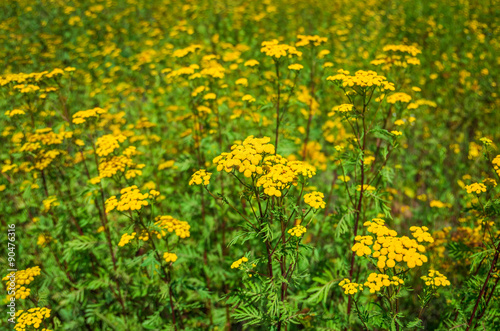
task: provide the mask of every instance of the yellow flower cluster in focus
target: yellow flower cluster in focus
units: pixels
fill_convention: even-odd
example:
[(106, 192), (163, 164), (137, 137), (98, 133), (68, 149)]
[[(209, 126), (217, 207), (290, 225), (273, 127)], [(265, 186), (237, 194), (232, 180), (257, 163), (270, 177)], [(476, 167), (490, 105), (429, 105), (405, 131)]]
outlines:
[(242, 263), (247, 262), (248, 262), (248, 258), (244, 257), (243, 257), (238, 260), (232, 263), (231, 268), (232, 269), (239, 268)]
[(96, 154), (100, 156), (106, 156), (112, 153), (116, 149), (120, 147), (119, 143), (125, 142), (124, 141), (128, 138), (125, 136), (120, 134), (118, 135), (117, 135), (110, 134), (99, 137), (96, 142)]
[(17, 331), (23, 331), (28, 329), (28, 327), (32, 326), (37, 329), (39, 328), (44, 319), (46, 319), (50, 317), (51, 310), (45, 307), (41, 308), (37, 307), (38, 308), (32, 308), (25, 311), (20, 309), (16, 314), (17, 319), (14, 328)]
[(366, 282), (363, 284), (370, 289), (370, 293), (374, 293), (380, 291), (384, 286), (387, 287), (394, 285), (396, 286), (404, 284), (403, 280), (396, 276), (393, 276), (391, 279), (388, 275), (384, 274), (371, 273), (368, 277)]
[(282, 57), (302, 56), (302, 52), (298, 51), (295, 47), (284, 44), (279, 44), (278, 40), (275, 39), (271, 41), (266, 41), (262, 42), (261, 46), (261, 52), (271, 57), (278, 59)]
[(422, 276), (421, 279), (424, 280), (426, 285), (429, 286), (435, 287), (440, 286), (450, 286), (451, 284), (447, 278), (447, 277), (442, 274), (438, 271), (430, 269), (428, 275), (426, 276)]
[(317, 209), (326, 207), (326, 204), (324, 200), (324, 194), (316, 191), (308, 194), (304, 195), (304, 202), (313, 208)]
[[(178, 220), (173, 217), (169, 215), (165, 215), (156, 217), (156, 221), (154, 224), (159, 227), (171, 233), (175, 231), (175, 234), (179, 237), (183, 239), (189, 237), (190, 237), (190, 226), (187, 222)], [(161, 237), (166, 235), (166, 231), (163, 231), (157, 235), (158, 239), (161, 239)]]
[(105, 201), (106, 209), (106, 213), (110, 212), (116, 208), (118, 211), (139, 210), (144, 206), (147, 206), (149, 203), (145, 200), (149, 197), (149, 193), (142, 194), (136, 185), (125, 188), (120, 191), (121, 195), (119, 201), (114, 195)]
[(122, 247), (129, 243), (131, 240), (135, 238), (136, 234), (136, 232), (132, 232), (130, 235), (127, 233), (123, 234), (121, 238), (119, 244), (118, 242), (118, 246)]
[(378, 259), (377, 267), (381, 269), (388, 268), (394, 268), (398, 262), (405, 262), (408, 268), (412, 268), (419, 266), (428, 261), (428, 257), (421, 253), (425, 253), (425, 247), (418, 243), (424, 241), (432, 243), (434, 240), (428, 232), (426, 227), (411, 227), (412, 234), (415, 239), (411, 239), (407, 236), (397, 237), (397, 232), (386, 227), (384, 220), (376, 218), (364, 223), (364, 226), (367, 227), (367, 232), (374, 234), (376, 239), (370, 236), (358, 236), (354, 239), (358, 242), (353, 245), (352, 249), (358, 256), (369, 255)]
[(358, 291), (362, 291), (363, 289), (363, 284), (353, 283), (348, 279), (347, 278), (343, 280), (338, 284), (344, 289), (344, 293), (348, 295), (352, 295), (357, 293)]
[(15, 294), (11, 295), (7, 295), (7, 300), (10, 300), (11, 297), (15, 297), (17, 299), (24, 299), (30, 295), (31, 291), (30, 289), (25, 287), (33, 281), (36, 276), (40, 275), (41, 269), (37, 266), (28, 269), (10, 273), (1, 280), (6, 281), (7, 290), (8, 292), (12, 288), (11, 283), (13, 281), (15, 285)]
[(352, 87), (365, 88), (378, 87), (382, 90), (394, 91), (395, 89), (394, 84), (387, 81), (386, 77), (379, 75), (374, 71), (366, 71), (360, 70), (355, 73), (355, 75), (350, 75), (350, 72), (342, 69), (340, 69), (336, 75), (330, 76), (326, 78), (327, 80), (337, 82), (344, 87)]

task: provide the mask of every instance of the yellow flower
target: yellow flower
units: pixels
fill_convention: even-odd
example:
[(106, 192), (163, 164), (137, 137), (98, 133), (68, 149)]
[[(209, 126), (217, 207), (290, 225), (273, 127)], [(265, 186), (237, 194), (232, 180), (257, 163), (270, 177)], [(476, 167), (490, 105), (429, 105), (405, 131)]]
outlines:
[(247, 94), (242, 97), (242, 101), (248, 101), (250, 103), (257, 101), (256, 100), (254, 97), (249, 94)]
[(149, 194), (142, 194), (135, 184), (134, 186), (129, 187), (125, 188), (120, 191), (121, 195), (119, 201), (114, 195), (105, 201), (106, 213), (110, 212), (116, 208), (119, 211), (127, 211), (140, 210), (143, 206), (147, 206), (149, 204), (146, 200), (149, 196)]
[(475, 192), (473, 193), (479, 194), (482, 192), (486, 192), (486, 187), (484, 184), (480, 183), (473, 183), (473, 184), (465, 186), (465, 188), (468, 194)]
[(41, 308), (37, 307), (38, 308), (31, 308), (26, 311), (22, 310), (16, 311), (16, 323), (14, 327), (15, 331), (23, 331), (32, 326), (36, 329), (38, 329), (42, 323), (44, 319), (46, 319), (50, 317), (51, 310), (45, 307)]
[(288, 233), (292, 236), (294, 236), (301, 237), (307, 230), (304, 226), (300, 225), (296, 225), (296, 226), (289, 230), (288, 229)]
[(275, 39), (271, 41), (266, 41), (262, 42), (261, 52), (265, 54), (274, 58), (279, 59), (282, 57), (302, 56), (302, 52), (298, 51), (295, 47), (284, 44), (279, 44), (278, 40)]
[(217, 97), (218, 96), (214, 93), (208, 93), (202, 98), (205, 100), (215, 100)]
[(247, 262), (248, 262), (248, 258), (247, 257), (243, 257), (238, 260), (232, 263), (231, 268), (232, 269), (239, 268), (242, 263)]
[(353, 283), (352, 284), (350, 280), (346, 278), (339, 283), (339, 286), (343, 288), (346, 295), (352, 295), (357, 293), (358, 292), (363, 290), (363, 285), (361, 284)]
[(132, 239), (134, 239), (136, 235), (136, 232), (132, 232), (130, 235), (126, 233), (122, 235), (122, 236), (118, 245), (118, 246), (122, 247), (129, 243)]
[(323, 208), (325, 208), (326, 204), (323, 199), (324, 199), (324, 194), (320, 192), (313, 192), (308, 194), (304, 195), (304, 199), (305, 203), (312, 207), (316, 209)]
[(197, 171), (192, 175), (191, 181), (190, 179), (189, 185), (201, 185), (201, 184), (205, 186), (208, 185), (211, 177), (212, 173), (206, 172), (207, 171), (202, 169)]
[(125, 136), (120, 134), (115, 136), (116, 135), (109, 134), (98, 138), (96, 142), (96, 154), (100, 156), (106, 156), (112, 153), (116, 149), (120, 147), (119, 143), (125, 142), (124, 141), (128, 138)]
[(174, 253), (165, 252), (163, 256), (163, 257), (168, 264), (168, 262), (172, 262), (172, 263), (176, 261), (178, 257), (176, 257), (178, 256)]
[(435, 287), (442, 286), (442, 287), (446, 286), (450, 286), (451, 284), (447, 278), (447, 277), (442, 274), (438, 271), (430, 269), (428, 275), (426, 276), (422, 276), (421, 279), (424, 280), (426, 285), (428, 286)]
[(301, 64), (292, 64), (288, 66), (288, 69), (292, 70), (299, 71), (304, 68)]
[(252, 67), (259, 65), (259, 62), (257, 60), (253, 59), (247, 61), (243, 64), (245, 65), (243, 66)]
[(235, 85), (237, 85), (248, 86), (248, 82), (247, 78), (240, 78), (235, 81)]

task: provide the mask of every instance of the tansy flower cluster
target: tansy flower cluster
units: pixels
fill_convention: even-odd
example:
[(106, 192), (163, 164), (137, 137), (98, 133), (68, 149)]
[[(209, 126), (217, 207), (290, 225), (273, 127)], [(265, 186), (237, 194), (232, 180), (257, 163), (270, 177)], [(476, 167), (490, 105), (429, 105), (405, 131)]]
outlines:
[[(141, 169), (145, 167), (145, 164), (135, 164), (129, 156), (125, 155), (121, 155), (117, 156), (113, 156), (107, 159), (101, 159), (99, 162), (99, 176), (93, 179), (92, 180), (94, 184), (105, 178), (111, 178), (119, 172), (125, 172), (126, 170), (125, 176), (127, 179), (134, 177), (139, 173), (136, 173), (137, 169)], [(134, 171), (134, 175), (131, 177), (131, 172)]]
[(354, 106), (351, 104), (341, 104), (343, 105), (335, 106), (332, 109), (332, 110), (333, 111), (328, 114), (328, 116), (332, 117), (331, 116), (335, 115), (336, 112), (346, 113), (352, 111)]
[(235, 169), (245, 177), (250, 178), (250, 177), (257, 178), (255, 185), (263, 188), (264, 193), (269, 196), (282, 197), (282, 191), (288, 188), (292, 185), (297, 185), (300, 176), (310, 178), (314, 175), (316, 170), (314, 167), (299, 161), (290, 161), (279, 155), (274, 155), (275, 149), (273, 145), (269, 143), (270, 137), (256, 138), (250, 136), (241, 143), (238, 143), (232, 146), (232, 152), (228, 153), (223, 153), (212, 160), (217, 167), (217, 171), (222, 171), (231, 172)]
[(376, 59), (370, 62), (372, 64), (377, 66), (382, 65), (382, 70), (389, 70), (393, 66), (403, 67), (405, 68), (409, 65), (420, 65), (420, 60), (416, 56), (422, 52), (418, 48), (414, 46), (404, 45), (387, 45), (383, 47), (383, 52), (390, 54), (379, 55)]
[(358, 256), (369, 255), (378, 259), (377, 267), (381, 269), (395, 267), (397, 262), (405, 262), (408, 268), (412, 268), (419, 266), (428, 261), (427, 257), (421, 253), (425, 253), (425, 247), (418, 243), (424, 241), (432, 243), (433, 239), (427, 231), (427, 227), (411, 227), (412, 235), (418, 240), (412, 239), (406, 236), (397, 237), (397, 232), (386, 227), (383, 220), (378, 218), (365, 222), (363, 226), (367, 227), (367, 231), (375, 235), (377, 239), (370, 239), (371, 236), (358, 236), (354, 239), (358, 242), (353, 245), (352, 249)]
[(96, 142), (96, 154), (100, 156), (106, 156), (114, 152), (114, 150), (120, 147), (119, 143), (120, 143), (124, 142), (127, 138), (126, 136), (119, 134), (117, 135), (110, 134), (99, 137)]
[(135, 238), (136, 234), (136, 232), (132, 232), (130, 235), (127, 233), (123, 234), (121, 238), (119, 244), (118, 242), (118, 246), (122, 247), (129, 243), (131, 240)]
[(429, 286), (434, 287), (443, 286), (450, 286), (451, 284), (447, 278), (447, 277), (442, 274), (438, 271), (430, 269), (428, 275), (426, 276), (422, 276), (421, 279), (424, 280), (426, 285)]
[(396, 276), (390, 277), (389, 276), (385, 274), (371, 273), (368, 277), (366, 283), (365, 281), (364, 286), (368, 287), (370, 289), (370, 293), (374, 293), (380, 291), (383, 286), (388, 287), (392, 285), (397, 286), (404, 284), (403, 280)]
[(298, 51), (295, 47), (284, 44), (279, 44), (278, 40), (275, 39), (271, 41), (266, 41), (262, 42), (261, 46), (261, 52), (267, 55), (276, 59), (280, 59), (282, 57), (302, 56), (302, 52)]
[(343, 288), (346, 295), (352, 295), (363, 290), (363, 285), (361, 284), (355, 283), (346, 278), (339, 283), (339, 286)]
[(378, 75), (375, 71), (366, 71), (360, 70), (355, 73), (355, 75), (350, 75), (350, 72), (345, 70), (340, 69), (336, 75), (331, 76), (327, 77), (327, 80), (337, 82), (341, 87), (364, 88), (378, 87), (382, 90), (394, 91), (395, 89), (394, 84), (387, 81), (386, 77)]
[(9, 291), (12, 286), (11, 282), (13, 281), (15, 285), (15, 294), (6, 296), (9, 301), (11, 297), (15, 297), (17, 299), (24, 299), (30, 295), (31, 291), (30, 289), (25, 287), (33, 281), (36, 276), (40, 275), (41, 269), (37, 266), (24, 270), (16, 271), (13, 276), (12, 274), (13, 272), (4, 277), (2, 280), (6, 281), (7, 291)]
[(207, 171), (202, 169), (197, 171), (192, 175), (191, 181), (190, 179), (189, 184), (190, 185), (208, 185), (211, 177), (212, 173), (207, 172)]
[(325, 208), (326, 204), (323, 199), (324, 199), (324, 194), (320, 192), (314, 192), (304, 195), (304, 199), (305, 203), (312, 207), (314, 209)]
[(142, 194), (136, 185), (125, 188), (120, 191), (120, 196), (119, 201), (114, 195), (105, 201), (106, 209), (106, 213), (108, 213), (116, 208), (118, 211), (139, 210), (144, 206), (146, 206), (150, 203), (146, 200), (149, 196), (149, 193)]
[(387, 97), (387, 100), (386, 98), (387, 103), (394, 104), (397, 102), (401, 102), (406, 103), (410, 102), (412, 98), (411, 96), (405, 93), (401, 92), (396, 92), (398, 93), (394, 93)]
[(498, 155), (492, 160), (492, 164), (495, 170), (500, 177), (500, 155)]
[(189, 237), (190, 237), (190, 226), (187, 222), (179, 220), (169, 215), (164, 215), (156, 217), (155, 225), (163, 230), (156, 236), (160, 239), (167, 234), (165, 231), (168, 231), (170, 233), (175, 231), (175, 234), (179, 237), (183, 239)]
[[(27, 330), (28, 327), (33, 326), (35, 329), (39, 328), (44, 319), (46, 319), (50, 317), (51, 310), (45, 307), (41, 308), (37, 307), (38, 308), (32, 308), (25, 311), (20, 309), (16, 314), (17, 319), (14, 328), (17, 331), (22, 331)], [(47, 329), (42, 329), (45, 330)]]
[(304, 226), (300, 225), (297, 225), (293, 227), (294, 228), (288, 230), (288, 233), (292, 236), (301, 237), (307, 230)]
[(231, 153), (223, 153), (219, 156), (213, 159), (213, 164), (217, 166), (217, 171), (221, 171), (223, 170), (229, 173), (234, 169), (241, 173), (246, 177), (250, 177), (254, 174), (262, 174), (262, 167), (259, 165), (266, 154), (275, 154), (275, 148), (270, 142), (270, 137), (256, 138), (249, 136), (240, 144), (234, 144), (231, 148)]
[(232, 269), (239, 268), (242, 263), (247, 262), (248, 262), (248, 258), (247, 257), (243, 257), (238, 260), (232, 263), (231, 268)]
[(80, 124), (85, 123), (88, 118), (93, 117), (98, 117), (100, 113), (101, 114), (106, 113), (106, 110), (98, 107), (95, 108), (81, 111), (79, 111), (74, 114), (73, 113), (73, 118), (72, 122), (75, 124)]
[(479, 194), (482, 192), (486, 192), (486, 187), (484, 184), (480, 183), (475, 183), (465, 186), (467, 193), (474, 193)]
[(321, 37), (317, 35), (297, 35), (298, 40), (295, 45), (295, 46), (299, 47), (311, 45), (315, 46), (319, 46), (327, 42), (329, 38), (323, 37)]
[(174, 253), (165, 252), (163, 256), (163, 257), (168, 264), (168, 262), (172, 262), (172, 263), (176, 261), (178, 257), (176, 257), (178, 256)]

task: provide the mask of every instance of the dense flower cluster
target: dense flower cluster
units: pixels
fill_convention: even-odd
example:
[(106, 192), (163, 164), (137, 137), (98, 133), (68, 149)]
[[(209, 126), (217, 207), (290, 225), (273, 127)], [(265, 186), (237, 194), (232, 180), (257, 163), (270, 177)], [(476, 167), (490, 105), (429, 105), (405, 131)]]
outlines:
[(321, 37), (317, 35), (299, 35), (296, 37), (300, 40), (298, 40), (295, 45), (298, 47), (306, 46), (310, 45), (315, 46), (319, 46), (327, 42), (329, 38), (323, 37)]
[(370, 293), (374, 293), (379, 291), (384, 287), (388, 287), (392, 285), (397, 286), (404, 284), (403, 280), (396, 276), (390, 277), (389, 276), (385, 274), (372, 273), (368, 276), (367, 280), (364, 284), (364, 286), (368, 287), (370, 289)]
[(178, 257), (176, 257), (178, 256), (174, 253), (165, 252), (163, 256), (164, 260), (168, 263), (168, 262), (172, 262), (172, 263), (176, 261)]
[(241, 258), (236, 261), (232, 263), (231, 268), (232, 269), (239, 268), (242, 263), (247, 262), (248, 262), (248, 258), (247, 257), (243, 257)]
[(26, 330), (31, 326), (36, 329), (40, 328), (40, 326), (44, 319), (46, 319), (50, 317), (51, 310), (47, 308), (43, 307), (42, 308), (36, 307), (38, 308), (31, 308), (26, 311), (20, 310), (16, 312), (16, 323), (14, 327), (15, 331), (22, 331)]
[(442, 274), (438, 271), (430, 269), (428, 275), (420, 277), (423, 281), (424, 280), (426, 285), (429, 286), (435, 287), (442, 286), (450, 286), (451, 284), (447, 278), (447, 277)]
[(283, 191), (298, 184), (300, 176), (311, 178), (315, 173), (315, 168), (301, 161), (291, 161), (279, 155), (274, 155), (275, 149), (273, 145), (269, 143), (270, 137), (256, 138), (250, 136), (241, 143), (237, 143), (231, 147), (232, 152), (228, 153), (223, 153), (212, 160), (217, 167), (217, 171), (225, 171), (229, 173), (235, 170), (243, 174), (244, 177), (257, 179), (255, 185), (263, 188), (264, 193), (269, 196), (281, 197)]
[(231, 147), (231, 153), (223, 153), (215, 158), (213, 160), (214, 165), (217, 165), (217, 171), (220, 171), (224, 170), (229, 173), (234, 169), (244, 174), (245, 177), (250, 177), (254, 174), (262, 174), (262, 167), (259, 165), (266, 154), (275, 154), (275, 148), (270, 142), (270, 137), (256, 138), (249, 136), (240, 144), (236, 144)]
[(395, 90), (394, 84), (387, 81), (386, 77), (379, 75), (373, 71), (366, 71), (360, 70), (355, 73), (355, 75), (350, 75), (350, 72), (345, 70), (340, 69), (336, 75), (331, 76), (327, 77), (327, 80), (332, 81), (339, 83), (343, 87), (352, 87), (365, 88), (378, 87), (382, 90), (393, 91)]
[(325, 208), (326, 204), (324, 200), (324, 194), (320, 192), (313, 192), (305, 195), (304, 194), (304, 199), (305, 203), (315, 209), (324, 208)]
[(300, 225), (296, 225), (291, 229), (288, 230), (288, 233), (292, 236), (294, 236), (301, 237), (307, 230), (304, 226)]
[[(41, 271), (40, 267), (36, 266), (35, 267), (29, 268), (25, 270), (21, 270), (16, 272), (12, 275), (13, 272), (1, 279), (6, 282), (7, 288), (12, 288), (11, 283), (13, 281), (15, 285), (15, 293), (11, 295), (7, 295), (7, 300), (10, 300), (11, 297), (15, 297), (17, 299), (24, 299), (28, 297), (32, 290), (26, 287), (28, 285), (33, 281), (36, 276), (40, 275)], [(10, 277), (13, 276), (13, 278)]]
[(130, 235), (127, 233), (123, 234), (121, 238), (119, 244), (118, 242), (118, 246), (122, 247), (129, 243), (130, 243), (131, 240), (135, 238), (136, 234), (136, 232), (132, 232)]
[(377, 66), (382, 65), (382, 70), (389, 70), (393, 66), (402, 67), (406, 68), (408, 65), (420, 65), (420, 60), (416, 56), (422, 52), (416, 47), (408, 45), (385, 45), (382, 50), (385, 54), (380, 55), (374, 60), (369, 63)]
[(98, 117), (100, 113), (101, 114), (106, 113), (106, 110), (98, 107), (95, 108), (81, 111), (79, 111), (74, 114), (73, 113), (73, 118), (72, 122), (75, 124), (80, 124), (85, 123), (87, 119), (93, 117)]
[(124, 142), (127, 138), (126, 136), (120, 134), (118, 135), (108, 134), (110, 135), (105, 135), (98, 138), (96, 142), (96, 154), (100, 156), (106, 156), (114, 152), (114, 150), (120, 147), (120, 143)]
[(386, 101), (388, 102), (386, 103), (394, 104), (397, 102), (401, 102), (406, 103), (410, 102), (412, 99), (412, 97), (411, 96), (407, 94), (402, 92), (397, 92), (399, 93), (394, 93), (387, 97)]
[(465, 188), (468, 194), (469, 193), (474, 193), (479, 194), (483, 192), (486, 192), (486, 187), (484, 184), (480, 183), (472, 183), (474, 184), (467, 185)]
[(106, 213), (110, 212), (116, 208), (119, 211), (127, 211), (140, 210), (143, 206), (147, 206), (149, 204), (147, 200), (149, 196), (149, 193), (142, 194), (136, 185), (125, 188), (120, 191), (120, 196), (119, 201), (116, 196), (112, 196), (105, 201), (106, 209)]
[(343, 288), (346, 295), (352, 295), (363, 290), (363, 285), (361, 284), (355, 283), (346, 278), (339, 283), (339, 286)]
[(351, 104), (343, 104), (341, 105), (335, 106), (332, 108), (332, 112), (329, 113), (328, 116), (332, 116), (335, 115), (336, 112), (346, 113), (352, 111), (354, 106)]
[(191, 180), (189, 181), (189, 185), (208, 185), (211, 177), (212, 173), (210, 173), (205, 170), (201, 169), (201, 170), (196, 171), (192, 176)]
[(492, 160), (492, 164), (495, 170), (500, 177), (500, 155), (498, 155)]
[(176, 219), (169, 215), (157, 216), (154, 225), (162, 229), (160, 233), (157, 234), (157, 237), (160, 239), (166, 235), (166, 230), (170, 233), (175, 231), (175, 234), (179, 237), (184, 239), (185, 238), (190, 237), (190, 226), (187, 222)]
[(343, 288), (344, 289), (344, 293), (348, 295), (356, 294), (357, 293), (363, 291), (363, 285), (361, 284), (355, 283), (351, 283), (351, 281), (347, 278), (341, 281), (340, 280), (339, 286)]
[(261, 52), (267, 55), (276, 59), (280, 59), (282, 57), (302, 56), (302, 52), (298, 51), (295, 47), (284, 44), (280, 44), (278, 40), (275, 39), (271, 41), (266, 41), (262, 42)]
[(375, 218), (371, 221), (364, 222), (368, 232), (373, 234), (377, 237), (367, 236), (358, 236), (354, 239), (358, 241), (353, 245), (352, 250), (359, 256), (370, 255), (374, 258), (378, 259), (377, 267), (381, 269), (388, 268), (394, 268), (398, 262), (405, 262), (408, 268), (412, 268), (419, 266), (428, 261), (427, 257), (423, 254), (425, 251), (425, 247), (418, 243), (424, 241), (432, 243), (434, 238), (427, 232), (427, 227), (411, 227), (412, 234), (415, 239), (411, 239), (407, 236), (397, 237), (397, 232), (386, 227), (384, 220)]

